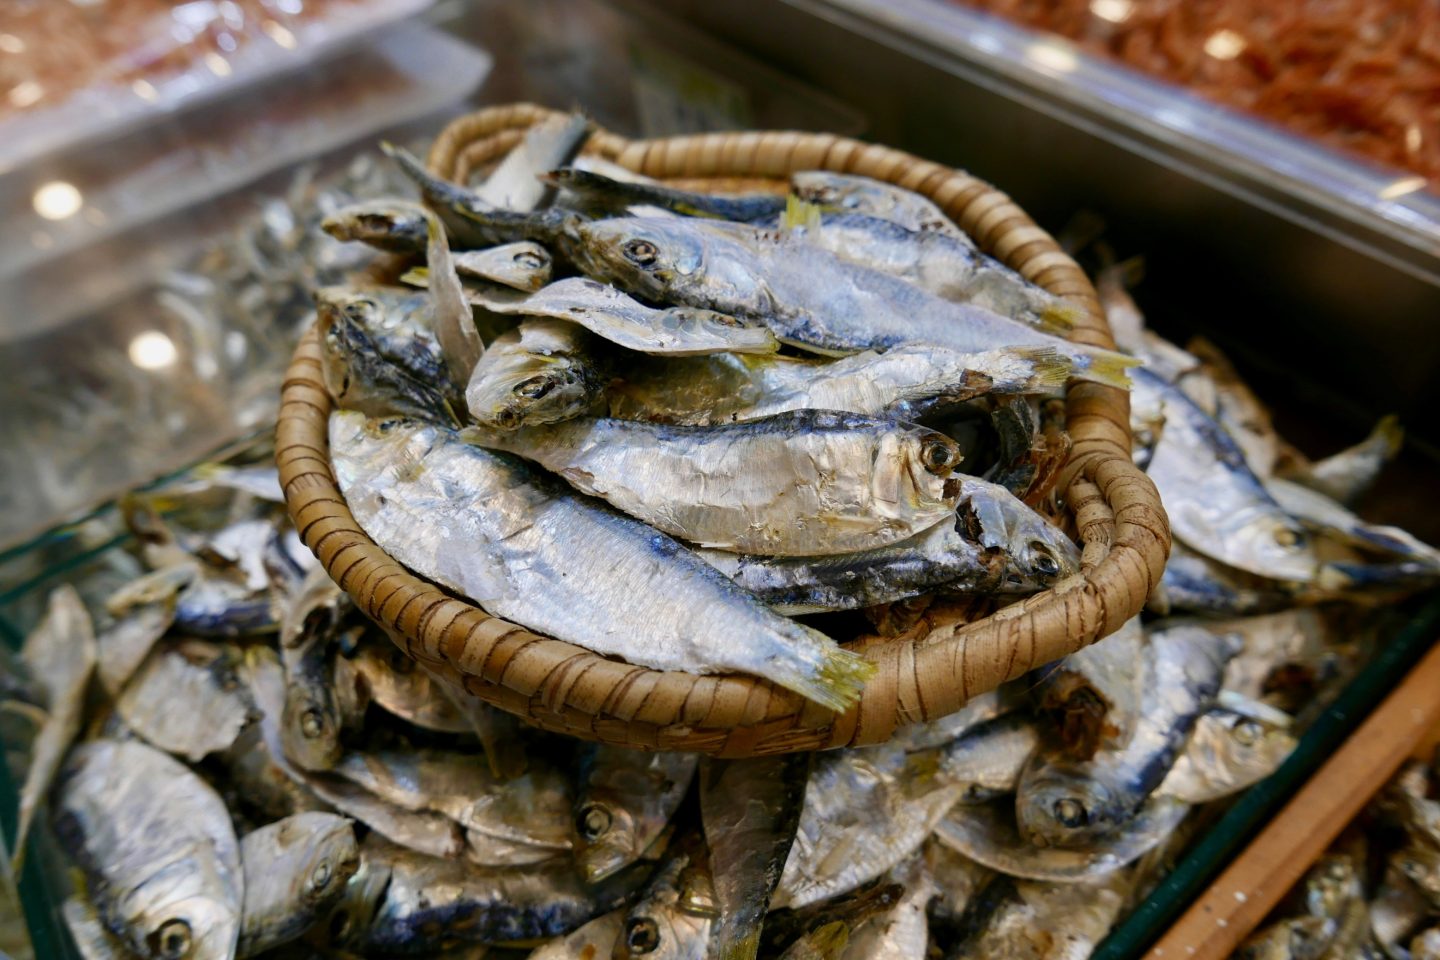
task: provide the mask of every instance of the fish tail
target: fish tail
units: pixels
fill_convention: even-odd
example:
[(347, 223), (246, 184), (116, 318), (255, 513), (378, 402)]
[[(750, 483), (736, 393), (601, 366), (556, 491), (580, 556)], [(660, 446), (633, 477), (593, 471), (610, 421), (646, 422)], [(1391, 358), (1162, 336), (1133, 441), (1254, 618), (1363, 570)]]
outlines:
[(791, 230), (799, 228), (817, 228), (821, 222), (821, 210), (820, 206), (808, 202), (792, 194), (787, 197), (785, 209), (781, 216), (780, 223), (781, 230)]
[(1078, 379), (1127, 390), (1133, 385), (1126, 371), (1142, 365), (1141, 360), (1116, 351), (1093, 348), (1085, 348), (1080, 356), (1071, 358), (1076, 361), (1072, 376)]
[(809, 935), (811, 944), (821, 957), (830, 958), (838, 956), (848, 943), (849, 937), (849, 925), (844, 921), (834, 921), (813, 931)]
[(1073, 330), (1084, 314), (1080, 307), (1061, 298), (1053, 298), (1040, 307), (1035, 325), (1044, 332), (1062, 336)]
[(1051, 347), (1018, 348), (1014, 352), (1028, 361), (1033, 370), (1024, 388), (1027, 392), (1043, 393), (1062, 388), (1069, 377), (1074, 375), (1075, 362)]
[(1403, 444), (1405, 432), (1397, 414), (1388, 414), (1378, 421), (1372, 432), (1371, 436), (1376, 438), (1383, 442), (1384, 454), (1385, 459), (1390, 459), (1397, 455)]
[(782, 671), (770, 677), (777, 683), (820, 705), (837, 712), (844, 712), (858, 700), (865, 683), (877, 670), (876, 665), (859, 655), (842, 648), (826, 637), (824, 645), (818, 652), (818, 664), (803, 672)]
[(755, 960), (759, 950), (760, 942), (760, 929), (755, 929), (744, 936), (731, 942), (715, 945), (716, 949), (711, 960)]
[(419, 287), (428, 287), (429, 283), (429, 272), (428, 267), (421, 266), (417, 266), (409, 269), (399, 278), (400, 282), (409, 285)]

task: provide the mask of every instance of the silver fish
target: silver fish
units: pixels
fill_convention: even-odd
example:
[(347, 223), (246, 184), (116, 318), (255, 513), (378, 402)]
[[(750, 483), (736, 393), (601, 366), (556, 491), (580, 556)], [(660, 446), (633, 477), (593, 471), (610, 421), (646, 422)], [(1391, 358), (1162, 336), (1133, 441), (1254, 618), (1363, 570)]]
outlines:
[(77, 591), (69, 584), (56, 588), (48, 597), (45, 615), (25, 639), (19, 657), (45, 696), (47, 715), (30, 747), (30, 762), (21, 788), (12, 863), (17, 869), (24, 856), (29, 827), (69, 747), (79, 731), (83, 720), (86, 690), (96, 665), (97, 652), (92, 621)]
[(322, 294), (318, 299), (320, 341), (322, 349), (322, 372), (326, 388), (339, 408), (358, 410), (373, 415), (401, 414), (430, 419), (447, 417), (450, 406), (444, 391), (433, 384), (417, 378), (412, 371), (382, 354), (379, 345), (350, 315)]
[(78, 952), (83, 960), (125, 960), (132, 955), (123, 941), (106, 928), (94, 907), (84, 895), (80, 894), (67, 898), (62, 905), (61, 914)]
[(354, 923), (338, 944), (368, 954), (433, 956), (436, 947), (472, 942), (492, 943), (535, 940), (563, 933), (617, 907), (638, 888), (648, 870), (637, 866), (595, 885), (584, 885), (571, 864), (562, 860), (520, 868), (482, 868), (462, 861), (437, 859), (418, 854), (372, 835), (362, 844), (362, 862), (378, 875), (388, 873), (390, 879), (378, 892), (378, 902), (350, 904), (351, 916), (370, 914), (369, 924)]
[(722, 313), (688, 306), (650, 307), (611, 286), (578, 276), (556, 281), (529, 295), (502, 288), (468, 287), (471, 302), (499, 314), (544, 317), (576, 323), (601, 338), (622, 347), (643, 353), (681, 356), (728, 352), (771, 355), (779, 348), (774, 335), (764, 325), (748, 323)]
[(1192, 613), (1231, 617), (1271, 613), (1291, 606), (1296, 601), (1296, 592), (1285, 583), (1227, 567), (1196, 552), (1175, 540), (1162, 580), (1147, 600), (1147, 609), (1161, 616), (1177, 613)]
[(1167, 840), (1191, 808), (1170, 798), (1151, 798), (1118, 832), (1080, 848), (1037, 847), (1021, 836), (1015, 821), (1014, 804), (1005, 799), (992, 804), (955, 806), (936, 826), (936, 837), (945, 845), (988, 868), (1015, 877), (1061, 883), (1069, 883), (1102, 877), (1128, 865)]
[[(331, 417), (331, 451), (341, 488), (360, 525), (406, 566), (477, 601), (491, 613), (596, 650), (657, 668), (705, 671), (750, 670), (838, 710), (853, 702), (873, 666), (816, 631), (775, 615), (675, 542), (639, 522), (621, 517), (541, 482), (519, 464), (463, 443), (447, 431), (401, 421), (370, 422), (358, 414), (337, 413)], [(437, 534), (440, 526), (470, 531), (460, 550)]]
[(1279, 472), (1282, 477), (1316, 491), (1344, 505), (1351, 505), (1365, 494), (1374, 484), (1384, 466), (1397, 455), (1403, 443), (1404, 432), (1396, 416), (1390, 415), (1381, 419), (1366, 438), (1356, 445), (1325, 458)]
[(795, 172), (791, 177), (791, 191), (801, 199), (825, 209), (866, 214), (894, 222), (911, 230), (936, 232), (973, 246), (973, 241), (928, 197), (884, 181), (858, 175), (817, 170)]
[(881, 353), (868, 351), (829, 362), (781, 356), (716, 355), (705, 358), (655, 358), (630, 363), (611, 395), (612, 416), (696, 425), (751, 419), (800, 409), (826, 409), (911, 420), (941, 407), (984, 395), (1053, 394), (1075, 370), (1073, 364), (1047, 347), (1020, 348), (964, 354), (926, 343), (902, 344)]
[(428, 236), (426, 249), (428, 289), (433, 315), (433, 329), (452, 382), (458, 384), (468, 383), (472, 371), (484, 349), (469, 303), (452, 258), (444, 229), (438, 218), (432, 217), (428, 221)]
[(539, 178), (544, 173), (566, 164), (574, 157), (589, 134), (589, 122), (581, 113), (547, 118), (528, 128), (517, 145), (508, 152), (475, 193), (478, 200), (493, 207), (522, 212), (536, 209), (548, 199), (552, 188)]
[(1128, 621), (1115, 633), (1070, 655), (1046, 670), (1038, 688), (1038, 709), (1051, 722), (1063, 750), (1086, 760), (1103, 746), (1118, 747), (1129, 741), (1140, 719), (1144, 671), (1136, 667), (1144, 662), (1147, 639), (1138, 616)]
[(1217, 634), (1239, 637), (1242, 645), (1240, 652), (1226, 665), (1224, 689), (1244, 697), (1284, 707), (1293, 705), (1283, 699), (1293, 690), (1302, 698), (1308, 698), (1322, 684), (1333, 678), (1341, 668), (1340, 639), (1323, 611), (1311, 608), (1296, 608), (1266, 615), (1196, 623)]
[(470, 729), (468, 721), (454, 702), (442, 694), (435, 679), (406, 654), (383, 637), (379, 642), (363, 642), (354, 654), (336, 658), (337, 677), (352, 670), (369, 698), (383, 710), (416, 726), (441, 732), (454, 733), (466, 732)]
[(594, 408), (606, 385), (606, 366), (598, 349), (597, 339), (580, 326), (560, 320), (530, 318), (495, 340), (476, 364), (466, 391), (466, 404), (473, 418), (483, 426), (506, 430), (572, 419)]
[(359, 850), (351, 823), (345, 818), (325, 813), (300, 813), (257, 829), (241, 839), (240, 851), (245, 877), (245, 895), (237, 957), (250, 957), (299, 937), (336, 904), (359, 865)]
[(710, 852), (714, 889), (720, 915), (711, 932), (711, 956), (718, 960), (754, 960), (759, 946), (761, 923), (793, 842), (803, 807), (811, 759), (805, 752), (772, 757), (761, 757), (732, 761), (704, 758), (700, 768), (700, 807), (706, 843)]
[(1266, 482), (1266, 488), (1279, 505), (1309, 529), (1322, 536), (1331, 537), (1358, 548), (1412, 561), (1432, 579), (1440, 578), (1440, 550), (1421, 541), (1401, 528), (1367, 523), (1347, 509), (1325, 495), (1295, 483), (1278, 478), (1272, 478)]
[(766, 323), (780, 340), (815, 352), (836, 355), (886, 349), (908, 342), (930, 342), (964, 353), (1019, 346), (1050, 346), (1093, 377), (1119, 387), (1129, 386), (1124, 371), (1137, 362), (1114, 352), (1085, 347), (979, 307), (945, 300), (891, 275), (847, 262), (788, 233), (777, 234), (738, 224), (682, 219), (617, 218), (577, 224), (574, 255), (584, 271), (641, 297), (684, 304)]
[(1121, 746), (1097, 751), (1089, 760), (1077, 761), (1049, 748), (1039, 752), (1024, 772), (1017, 797), (1017, 817), (1022, 833), (1036, 843), (1055, 846), (1083, 846), (1118, 829), (1137, 812), (1163, 779), (1200, 715), (1210, 708), (1220, 688), (1225, 663), (1238, 649), (1239, 645), (1195, 627), (1177, 626), (1151, 632), (1145, 658), (1140, 717), (1129, 740)]
[(195, 640), (157, 645), (115, 702), (115, 709), (129, 728), (154, 746), (194, 762), (230, 748), (251, 717), (252, 708), (237, 671), (239, 652), (233, 648)]
[(286, 757), (306, 770), (327, 770), (339, 760), (341, 727), (340, 709), (332, 683), (331, 657), (341, 615), (349, 600), (322, 568), (316, 568), (305, 580), (294, 596), (289, 598), (282, 618), (280, 652), (285, 671), (285, 706), (280, 720)]
[(557, 769), (533, 763), (527, 775), (499, 784), (482, 757), (429, 749), (380, 750), (347, 753), (334, 768), (334, 773), (360, 786), (390, 804), (411, 811), (429, 811), (446, 816), (467, 830), (468, 856), (475, 862), (493, 866), (516, 865), (547, 859), (570, 850), (572, 800), (569, 785)]
[(937, 776), (943, 781), (963, 785), (962, 802), (984, 802), (1015, 791), (1022, 772), (1041, 740), (1041, 730), (1034, 720), (1024, 715), (1012, 713), (979, 725), (941, 749)]
[[(527, 240), (480, 250), (454, 253), (454, 262), (457, 273), (462, 277), (471, 277), (489, 281), (527, 292), (537, 291), (550, 282), (554, 263), (549, 252), (539, 244)], [(428, 284), (428, 269), (425, 278)]]
[(288, 773), (270, 754), (260, 726), (257, 722), (245, 728), (228, 751), (221, 758), (236, 800), (248, 811), (254, 811), (261, 820), (279, 819), (301, 812), (323, 810), (327, 807), (314, 793)]
[(1229, 360), (1216, 346), (1201, 338), (1195, 338), (1189, 345), (1189, 350), (1202, 361), (1199, 369), (1184, 373), (1175, 384), (1220, 425), (1242, 450), (1247, 464), (1256, 475), (1265, 478), (1270, 477), (1282, 455), (1283, 442), (1274, 428), (1268, 411), (1251, 389), (1240, 377)]
[(1387, 956), (1404, 956), (1398, 952), (1404, 949), (1404, 939), (1421, 925), (1429, 910), (1427, 901), (1414, 885), (1393, 863), (1388, 864), (1382, 881), (1370, 901), (1369, 923), (1372, 934)]
[(97, 674), (103, 687), (111, 697), (118, 696), (154, 646), (170, 628), (175, 616), (175, 599), (171, 598), (133, 606), (97, 636)]
[(927, 904), (939, 891), (928, 871), (925, 857), (917, 856), (893, 869), (888, 879), (904, 886), (904, 894), (890, 910), (867, 919), (853, 931), (848, 944), (840, 956), (846, 960), (923, 960), (927, 955), (929, 932)]
[(1127, 882), (1123, 874), (1115, 873), (1097, 881), (1069, 883), (1048, 883), (996, 877), (973, 902), (973, 933), (947, 956), (956, 960), (1064, 960), (1087, 957), (1110, 930), (1124, 905)]
[(710, 878), (708, 873), (700, 868), (688, 853), (673, 855), (649, 882), (639, 901), (627, 911), (621, 933), (612, 955), (615, 960), (631, 960), (638, 957), (653, 957), (657, 960), (702, 960), (706, 957), (716, 916), (709, 890)]
[(1269, 707), (1264, 711), (1242, 713), (1227, 709), (1214, 709), (1199, 718), (1184, 750), (1156, 791), (1156, 795), (1173, 797), (1184, 802), (1194, 804), (1210, 802), (1248, 787), (1274, 772), (1293, 750), (1297, 741), (1289, 726), (1289, 718), (1281, 713), (1279, 722), (1270, 715), (1278, 712)]
[(99, 740), (80, 745), (70, 754), (56, 795), (56, 832), (84, 870), (105, 925), (123, 938), (131, 950), (145, 958), (233, 958), (239, 935), (244, 886), (238, 843), (225, 804), (204, 781), (167, 755), (141, 743)]
[(338, 323), (341, 317), (353, 324), (373, 345), (379, 356), (400, 368), (413, 380), (448, 396), (456, 391), (434, 332), (433, 310), (426, 294), (401, 287), (374, 285), (349, 285), (320, 288), (314, 295), (322, 323)]
[(746, 222), (772, 219), (786, 209), (786, 197), (771, 193), (755, 193), (735, 195), (701, 193), (676, 189), (654, 181), (646, 182), (612, 178), (601, 172), (573, 167), (553, 170), (546, 174), (545, 181), (579, 197), (592, 209), (624, 214), (637, 207), (651, 207), (687, 216)]
[(575, 791), (574, 826), (576, 860), (587, 882), (596, 883), (619, 872), (641, 858), (655, 844), (687, 792), (698, 765), (698, 754), (671, 752), (650, 753), (605, 745), (585, 744), (580, 749)]
[(572, 932), (536, 947), (525, 960), (609, 960), (622, 933), (625, 923), (626, 909), (619, 909), (604, 914), (591, 920)]
[(772, 905), (799, 907), (845, 893), (884, 874), (918, 850), (936, 825), (965, 791), (964, 785), (947, 783), (934, 772), (935, 761), (922, 755), (908, 756), (901, 747), (886, 745), (819, 755), (807, 789), (804, 811)]
[(387, 252), (410, 254), (422, 254), (426, 247), (427, 232), (424, 207), (414, 202), (396, 199), (377, 199), (348, 205), (325, 217), (320, 224), (321, 229), (335, 239), (342, 241), (358, 241)]
[(951, 515), (962, 489), (952, 475), (961, 457), (956, 443), (939, 432), (915, 425), (827, 411), (797, 411), (753, 421), (709, 427), (686, 427), (590, 418), (503, 433), (470, 431), (462, 436), (482, 445), (519, 454), (562, 476), (580, 491), (603, 498), (617, 508), (669, 534), (710, 548), (776, 556), (809, 556), (844, 553), (884, 546), (917, 534)]
[(1146, 473), (1159, 489), (1176, 536), (1192, 548), (1233, 567), (1274, 579), (1304, 582), (1317, 577), (1319, 562), (1301, 525), (1279, 506), (1245, 463), (1243, 455), (1224, 431), (1177, 389), (1146, 371), (1136, 371), (1134, 394), (1142, 399), (1159, 397), (1164, 410), (1164, 427), (1153, 453)]

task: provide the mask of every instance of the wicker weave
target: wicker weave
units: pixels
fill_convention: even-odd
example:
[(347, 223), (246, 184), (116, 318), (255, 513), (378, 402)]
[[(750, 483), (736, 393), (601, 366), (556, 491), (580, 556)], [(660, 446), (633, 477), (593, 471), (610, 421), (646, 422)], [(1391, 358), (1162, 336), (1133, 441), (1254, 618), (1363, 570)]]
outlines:
[[(934, 719), (957, 710), (967, 699), (1110, 634), (1138, 612), (1163, 571), (1170, 544), (1168, 524), (1155, 488), (1131, 462), (1127, 394), (1088, 383), (1071, 385), (1067, 396), (1068, 426), (1075, 445), (1059, 485), (1084, 544), (1081, 574), (976, 622), (940, 622), (918, 639), (863, 638), (851, 645), (879, 667), (856, 706), (839, 716), (767, 681), (743, 675), (701, 676), (642, 668), (534, 633), (490, 615), (406, 571), (361, 532), (337, 487), (327, 456), (327, 419), (332, 405), (322, 383), (317, 339), (313, 330), (300, 343), (284, 383), (276, 455), (288, 507), (302, 538), (334, 578), (407, 653), (452, 678), (487, 701), (548, 729), (620, 745), (744, 756), (882, 742), (900, 725)], [(1005, 195), (972, 176), (892, 149), (828, 135), (787, 132), (713, 134), (634, 142), (601, 130), (585, 149), (648, 176), (697, 184), (785, 178), (793, 171), (824, 168), (891, 181), (931, 197), (986, 250), (1029, 279), (1085, 308), (1073, 339), (1105, 348), (1114, 346), (1093, 288), (1077, 265)], [(432, 171), (460, 182), (504, 154), (530, 125), (554, 114), (548, 109), (522, 104), (485, 110), (454, 121), (435, 142), (428, 159)]]

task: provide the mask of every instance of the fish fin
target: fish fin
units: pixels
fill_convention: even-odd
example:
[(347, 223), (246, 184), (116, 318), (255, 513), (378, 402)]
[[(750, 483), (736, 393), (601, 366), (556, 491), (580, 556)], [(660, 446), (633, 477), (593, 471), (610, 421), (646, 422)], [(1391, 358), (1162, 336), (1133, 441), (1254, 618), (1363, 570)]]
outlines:
[(760, 944), (760, 929), (755, 929), (744, 936), (731, 942), (720, 944), (714, 944), (715, 948), (713, 954), (714, 960), (753, 960), (757, 956)]
[(806, 228), (818, 228), (821, 223), (821, 209), (818, 205), (810, 203), (792, 194), (786, 198), (786, 207), (780, 218), (780, 228), (785, 231)]
[(1390, 414), (1381, 418), (1373, 429), (1370, 436), (1384, 441), (1385, 460), (1393, 459), (1399, 452), (1403, 444), (1405, 432), (1397, 414)]
[(1027, 392), (1041, 393), (1056, 389), (1062, 388), (1069, 377), (1073, 375), (1075, 364), (1073, 360), (1061, 354), (1054, 348), (1041, 346), (1014, 349), (1013, 353), (1026, 359), (1034, 368), (1026, 387)]
[(815, 948), (819, 956), (825, 958), (837, 958), (849, 942), (849, 925), (844, 921), (834, 921), (813, 931), (809, 934), (811, 946)]
[(877, 666), (863, 657), (827, 641), (828, 648), (820, 652), (820, 662), (816, 668), (805, 673), (770, 675), (770, 679), (820, 705), (837, 712), (842, 712), (850, 708), (858, 700), (865, 683), (877, 671)]
[(400, 282), (409, 285), (424, 288), (429, 287), (429, 271), (427, 267), (417, 266), (410, 269), (400, 276)]
[(1086, 348), (1082, 359), (1076, 363), (1071, 375), (1078, 379), (1127, 390), (1133, 385), (1126, 370), (1143, 365), (1141, 360), (1115, 351), (1096, 348)]
[(386, 140), (382, 140), (379, 145), (382, 152), (388, 157), (395, 161), (405, 175), (424, 189), (428, 189), (434, 179), (416, 157), (408, 151)]
[(1073, 329), (1083, 315), (1083, 310), (1076, 305), (1062, 299), (1056, 298), (1041, 308), (1034, 325), (1045, 332), (1063, 336)]

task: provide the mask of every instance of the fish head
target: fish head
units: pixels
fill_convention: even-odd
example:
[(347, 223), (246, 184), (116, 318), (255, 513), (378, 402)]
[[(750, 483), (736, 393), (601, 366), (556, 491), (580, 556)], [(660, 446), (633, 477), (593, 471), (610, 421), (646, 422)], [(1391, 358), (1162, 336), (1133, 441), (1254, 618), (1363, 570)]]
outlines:
[(281, 734), (286, 756), (301, 767), (311, 770), (331, 769), (339, 760), (343, 751), (340, 741), (340, 716), (332, 698), (316, 686), (298, 683), (287, 685), (285, 704), (281, 719)]
[(988, 551), (997, 551), (1006, 561), (1001, 590), (1008, 592), (1041, 590), (1077, 573), (1080, 565), (1080, 549), (1060, 529), (999, 485), (966, 477), (957, 509), (956, 528), (960, 534)]
[(592, 404), (595, 394), (590, 365), (583, 358), (571, 354), (491, 348), (477, 363), (466, 391), (466, 402), (471, 415), (483, 426), (504, 430), (514, 430), (522, 426), (559, 422), (582, 415)]
[(583, 223), (578, 227), (586, 269), (631, 292), (659, 300), (678, 282), (699, 275), (705, 267), (705, 248), (702, 235), (686, 224), (665, 218), (632, 217), (608, 219)]
[[(216, 896), (207, 895), (201, 888), (207, 885), (203, 877), (198, 877), (189, 869), (190, 877), (175, 876), (173, 883), (167, 885), (175, 899), (163, 898), (165, 902), (146, 902), (139, 915), (126, 918), (126, 926), (131, 933), (128, 939), (138, 955), (154, 960), (209, 960), (233, 956), (240, 929), (240, 918), (235, 906)], [(147, 883), (144, 893), (147, 899), (159, 889)]]
[(576, 858), (587, 883), (597, 883), (613, 875), (635, 860), (643, 851), (635, 818), (625, 804), (611, 802), (602, 796), (592, 796), (576, 808), (574, 825)]
[(335, 239), (342, 241), (361, 241), (381, 248), (403, 252), (412, 251), (424, 245), (426, 234), (425, 210), (419, 204), (403, 200), (381, 199), (349, 205), (322, 219), (321, 229)]
[(345, 818), (326, 813), (300, 813), (284, 823), (297, 831), (302, 854), (293, 874), (300, 886), (295, 892), (301, 902), (313, 906), (337, 899), (342, 895), (349, 881), (360, 868), (359, 851), (352, 823)]
[(791, 176), (792, 192), (801, 200), (834, 211), (858, 210), (861, 206), (865, 187), (850, 178), (827, 171), (802, 171)]
[(877, 445), (872, 475), (876, 499), (896, 503), (912, 511), (952, 507), (960, 495), (960, 484), (954, 473), (963, 458), (959, 445), (951, 438), (935, 430), (911, 425), (900, 425), (882, 435)]
[(332, 944), (338, 947), (354, 946), (364, 942), (367, 933), (383, 903), (385, 891), (391, 880), (391, 867), (382, 860), (369, 857), (363, 850), (358, 859), (358, 866), (344, 884), (338, 900), (318, 927), (323, 930)]
[(642, 957), (652, 960), (686, 960), (703, 956), (708, 942), (711, 924), (718, 914), (713, 901), (713, 893), (708, 896), (695, 896), (697, 884), (709, 890), (708, 876), (691, 865), (689, 856), (681, 855), (669, 861), (650, 881), (641, 899), (627, 912), (612, 953), (612, 960), (625, 960)]
[(1079, 771), (1071, 773), (1023, 779), (1016, 798), (1016, 818), (1021, 834), (1033, 845), (1069, 848), (1081, 847), (1111, 832), (1127, 818), (1110, 787), (1102, 781)]
[(1227, 714), (1218, 718), (1225, 738), (1215, 751), (1218, 759), (1231, 771), (1242, 776), (1246, 782), (1252, 782), (1272, 772), (1290, 755), (1296, 744), (1295, 735), (1282, 726), (1239, 714)]
[(1278, 509), (1265, 505), (1258, 509), (1242, 511), (1230, 517), (1224, 535), (1226, 557), (1216, 557), (1229, 565), (1256, 572), (1275, 580), (1303, 583), (1313, 581), (1319, 575), (1320, 565), (1311, 537), (1298, 521)]

